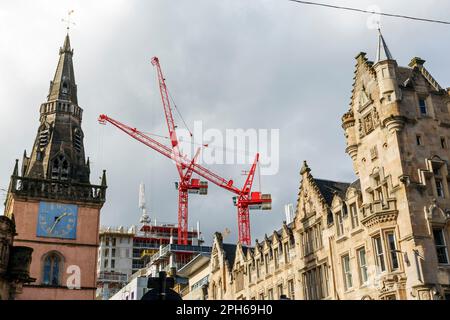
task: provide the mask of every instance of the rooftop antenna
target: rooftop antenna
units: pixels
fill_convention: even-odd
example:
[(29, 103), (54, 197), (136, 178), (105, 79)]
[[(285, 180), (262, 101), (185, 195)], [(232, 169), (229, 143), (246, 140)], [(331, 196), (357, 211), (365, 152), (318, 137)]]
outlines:
[(71, 17), (74, 12), (74, 10), (69, 10), (67, 15), (67, 19), (61, 19), (62, 22), (66, 23), (67, 27), (66, 25), (67, 32), (68, 34), (71, 26), (71, 25), (75, 26), (76, 24), (72, 21)]
[(140, 221), (143, 225), (149, 225), (151, 222), (151, 220), (148, 214), (147, 213), (146, 203), (145, 196), (145, 186), (143, 182), (142, 181), (139, 187), (139, 208), (141, 209), (142, 213), (142, 215)]

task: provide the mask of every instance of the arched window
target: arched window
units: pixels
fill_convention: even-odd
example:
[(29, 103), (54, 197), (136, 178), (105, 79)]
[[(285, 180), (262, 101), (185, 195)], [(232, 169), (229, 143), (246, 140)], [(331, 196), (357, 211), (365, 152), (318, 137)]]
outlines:
[(62, 84), (62, 92), (63, 94), (67, 94), (69, 90), (67, 81), (64, 80)]
[(70, 167), (69, 166), (69, 162), (65, 159), (64, 155), (60, 155), (56, 157), (52, 160), (51, 177), (53, 179), (57, 179), (66, 180), (68, 179)]
[(42, 284), (47, 285), (55, 286), (60, 285), (61, 281), (61, 272), (63, 260), (63, 257), (59, 254), (55, 252), (51, 252), (44, 257), (43, 262), (43, 271)]

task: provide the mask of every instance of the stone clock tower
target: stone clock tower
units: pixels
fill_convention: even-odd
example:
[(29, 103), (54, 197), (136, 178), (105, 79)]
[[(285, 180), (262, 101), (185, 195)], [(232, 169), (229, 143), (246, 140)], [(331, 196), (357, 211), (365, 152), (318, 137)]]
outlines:
[(30, 274), (37, 281), (25, 287), (19, 299), (94, 299), (96, 286), (96, 268), (100, 211), (105, 201), (106, 185), (106, 176), (104, 171), (100, 185), (91, 185), (90, 178), (89, 158), (86, 161), (83, 141), (84, 135), (81, 126), (83, 110), (78, 104), (77, 91), (72, 60), (73, 54), (70, 43), (69, 35), (67, 35), (63, 46), (59, 51), (59, 60), (53, 80), (50, 85), (47, 101), (40, 105), (40, 123), (31, 154), (24, 153), (21, 168), (17, 159), (11, 179), (4, 214), (15, 219), (17, 232), (16, 244), (34, 248)]

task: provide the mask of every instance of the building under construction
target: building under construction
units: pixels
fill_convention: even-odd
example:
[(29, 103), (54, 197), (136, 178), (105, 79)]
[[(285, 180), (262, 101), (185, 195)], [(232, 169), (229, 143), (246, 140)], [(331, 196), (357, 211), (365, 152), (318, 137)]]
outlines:
[(139, 206), (142, 211), (142, 215), (138, 226), (134, 225), (128, 228), (120, 227), (101, 227), (99, 235), (99, 248), (97, 270), (97, 299), (108, 299), (130, 281), (132, 275), (151, 264), (154, 271), (167, 270), (171, 267), (179, 268), (191, 260), (203, 242), (200, 232), (198, 222), (196, 228), (191, 228), (188, 232), (188, 244), (183, 246), (174, 245), (178, 240), (178, 224), (158, 222), (147, 214), (144, 192), (144, 185), (141, 183)]

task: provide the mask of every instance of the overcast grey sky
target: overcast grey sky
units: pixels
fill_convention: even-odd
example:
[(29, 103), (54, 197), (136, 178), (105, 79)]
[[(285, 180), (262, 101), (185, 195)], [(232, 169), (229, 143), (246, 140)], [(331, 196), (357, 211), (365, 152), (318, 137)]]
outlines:
[[(59, 47), (63, 44), (65, 28), (61, 20), (70, 8), (75, 10), (73, 17), (76, 24), (71, 34), (79, 102), (84, 111), (85, 152), (91, 159), (91, 182), (96, 183), (104, 167), (107, 171), (109, 188), (101, 219), (102, 225), (129, 225), (138, 223), (140, 215), (138, 208), (138, 188), (141, 181), (146, 184), (147, 200), (151, 217), (161, 221), (177, 221), (177, 192), (173, 186), (178, 174), (171, 162), (110, 126), (98, 126), (97, 117), (101, 112), (148, 132), (167, 135), (154, 69), (149, 62), (152, 56), (159, 56), (170, 89), (187, 123), (202, 120), (205, 128), (225, 129), (230, 128), (280, 129), (280, 169), (278, 175), (262, 177), (262, 190), (273, 195), (273, 211), (252, 211), (251, 218), (253, 240), (280, 227), (284, 217), (283, 204), (296, 202), (299, 183), (299, 171), (304, 158), (308, 161), (315, 177), (345, 181), (354, 180), (350, 158), (344, 153), (345, 143), (339, 120), (349, 105), (356, 53), (367, 52), (370, 59), (374, 59), (378, 33), (366, 26), (368, 15), (298, 5), (284, 0), (108, 0), (82, 1), (18, 0), (0, 2), (0, 146), (0, 188), (7, 188), (15, 158), (21, 158), (24, 149), (31, 150), (38, 125), (40, 104), (45, 101), (48, 88), (56, 67)], [(428, 69), (443, 87), (450, 87), (450, 26), (382, 17), (383, 31), (391, 51), (400, 65), (406, 65), (414, 55), (424, 58)], [(213, 231), (231, 230), (228, 242), (237, 240), (237, 220), (230, 193), (211, 185), (208, 197), (190, 196), (190, 226), (200, 219), (206, 240), (211, 241)], [(377, 4), (383, 11), (449, 20), (450, 1), (340, 1), (322, 0), (328, 3), (365, 8)], [(244, 182), (240, 172), (249, 166), (216, 165), (212, 168), (227, 178), (234, 177), (239, 186)]]

